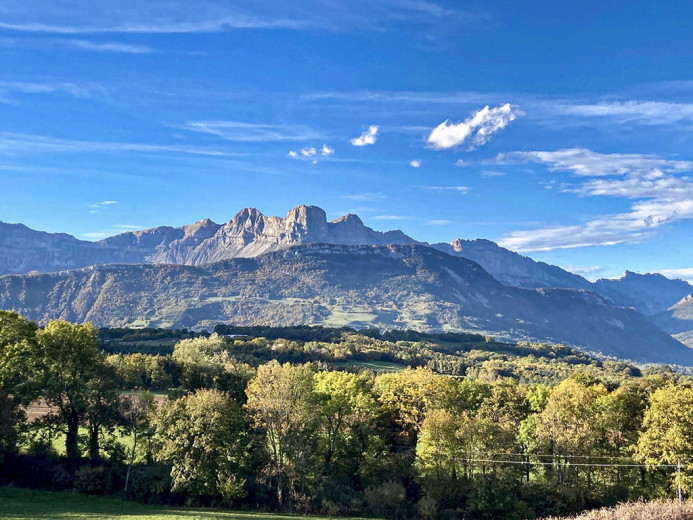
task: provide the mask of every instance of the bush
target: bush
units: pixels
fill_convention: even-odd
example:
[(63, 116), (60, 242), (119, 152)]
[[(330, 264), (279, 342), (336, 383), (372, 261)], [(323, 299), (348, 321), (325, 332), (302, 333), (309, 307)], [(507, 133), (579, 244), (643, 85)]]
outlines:
[(367, 503), (376, 515), (385, 516), (391, 518), (402, 518), (406, 513), (407, 506), (406, 499), (406, 488), (399, 482), (388, 481), (378, 486), (373, 486), (366, 488), (365, 493)]
[(80, 492), (85, 494), (96, 495), (107, 494), (112, 492), (114, 488), (114, 475), (110, 468), (103, 466), (94, 466), (86, 465), (75, 471), (75, 489)]

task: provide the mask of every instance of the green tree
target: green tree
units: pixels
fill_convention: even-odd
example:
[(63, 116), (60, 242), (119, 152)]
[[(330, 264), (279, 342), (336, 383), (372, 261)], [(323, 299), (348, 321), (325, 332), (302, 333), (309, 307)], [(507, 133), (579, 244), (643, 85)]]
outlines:
[(358, 465), (363, 456), (367, 452), (379, 409), (378, 404), (372, 392), (371, 381), (365, 376), (360, 376), (350, 373), (331, 371), (322, 371), (315, 374), (315, 384), (314, 388), (319, 424), (320, 439), (318, 450), (324, 462), (326, 474), (333, 473), (338, 466), (348, 475), (358, 471)]
[(256, 427), (260, 428), (266, 435), (266, 447), (270, 461), (266, 471), (275, 488), (278, 502), (283, 505), (288, 492), (296, 491), (300, 487), (304, 490), (315, 449), (316, 431), (316, 402), (313, 383), (313, 369), (308, 365), (280, 364), (274, 360), (259, 367), (256, 375), (249, 383), (247, 389), (247, 408)]
[(184, 492), (193, 498), (214, 500), (217, 496), (229, 501), (245, 496), (245, 476), (249, 444), (246, 423), (240, 406), (225, 393), (214, 389), (203, 389), (176, 400), (160, 409), (157, 421), (157, 431), (162, 440), (157, 456), (160, 460), (171, 463), (172, 490)]
[(11, 452), (15, 450), (17, 439), (16, 425), (24, 418), (23, 412), (17, 405), (21, 402), (27, 404), (36, 397), (38, 389), (35, 384), (30, 384), (30, 375), (27, 370), (35, 343), (36, 324), (14, 312), (0, 310), (0, 457), (3, 452)]
[(182, 386), (187, 389), (210, 388), (215, 386), (216, 380), (222, 372), (222, 365), (228, 356), (226, 339), (215, 333), (208, 337), (201, 336), (180, 341), (174, 346), (173, 359), (180, 369)]
[(91, 323), (80, 325), (59, 320), (49, 322), (45, 329), (36, 331), (37, 345), (31, 351), (30, 365), (27, 369), (39, 389), (39, 396), (57, 410), (57, 418), (66, 426), (66, 453), (70, 459), (78, 458), (80, 454), (78, 443), (78, 429), (93, 404), (89, 398), (94, 395), (90, 390), (100, 385), (104, 360), (103, 354), (99, 352), (96, 338), (99, 331)]
[[(670, 384), (656, 390), (651, 396), (649, 406), (644, 414), (643, 429), (637, 445), (637, 455), (640, 460), (650, 465), (663, 464), (677, 465), (681, 461), (684, 468), (687, 472), (693, 469), (693, 464), (689, 461), (693, 460), (693, 388)], [(684, 489), (688, 492), (693, 492), (693, 481), (686, 477), (683, 482)]]

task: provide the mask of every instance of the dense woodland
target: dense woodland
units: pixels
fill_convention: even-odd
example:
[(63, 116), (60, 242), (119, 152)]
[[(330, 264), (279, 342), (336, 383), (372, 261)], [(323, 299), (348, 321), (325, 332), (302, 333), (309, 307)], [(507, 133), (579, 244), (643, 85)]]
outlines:
[(693, 492), (693, 383), (689, 376), (665, 367), (645, 367), (597, 358), (561, 345), (500, 343), (478, 335), (364, 331), (302, 327), (272, 329), (220, 327), (212, 335), (181, 331), (103, 329), (55, 320), (42, 329), (14, 312), (0, 311), (0, 484), (116, 495), (147, 502), (403, 518), (534, 518), (616, 503), (628, 499), (673, 497), (678, 483), (677, 466), (681, 462), (683, 494)]

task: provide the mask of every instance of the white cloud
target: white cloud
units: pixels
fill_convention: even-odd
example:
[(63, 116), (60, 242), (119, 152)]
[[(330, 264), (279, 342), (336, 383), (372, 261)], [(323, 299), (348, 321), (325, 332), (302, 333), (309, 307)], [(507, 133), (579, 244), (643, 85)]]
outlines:
[(320, 156), (324, 157), (328, 157), (334, 154), (335, 150), (326, 144), (323, 144), (321, 148), (317, 148), (312, 146), (303, 147), (300, 151), (290, 150), (287, 154), (287, 156), (293, 159), (302, 160), (311, 160), (313, 164), (317, 164), (316, 158)]
[(379, 130), (379, 126), (375, 125), (371, 125), (365, 132), (358, 137), (350, 140), (351, 144), (354, 146), (362, 147), (363, 146), (372, 145), (376, 143)]
[(421, 161), (419, 160), (411, 160), (409, 163), (410, 166), (414, 168), (419, 168), (421, 165)]
[(429, 225), (447, 225), (452, 223), (452, 221), (444, 219), (435, 219), (431, 220), (428, 220), (426, 223)]
[(13, 93), (24, 94), (65, 94), (75, 98), (85, 98), (90, 97), (97, 93), (102, 93), (106, 90), (100, 85), (95, 83), (79, 84), (67, 82), (31, 82), (9, 81), (0, 82), (0, 100), (5, 96)]
[(342, 199), (343, 198), (356, 201), (361, 201), (370, 202), (380, 200), (387, 198), (385, 195), (374, 193), (361, 193), (359, 194), (342, 195)]
[(427, 190), (440, 191), (455, 191), (463, 194), (467, 194), (470, 190), (470, 188), (466, 186), (423, 186), (423, 188)]
[(603, 271), (603, 268), (596, 266), (584, 266), (586, 267), (578, 266), (563, 266), (562, 268), (567, 271), (576, 274), (583, 276), (592, 275)]
[(304, 0), (300, 2), (274, 2), (267, 0), (237, 0), (233, 2), (220, 2), (216, 0), (197, 0), (193, 3), (161, 0), (148, 0), (144, 3), (137, 0), (102, 0), (95, 4), (80, 2), (47, 2), (43, 0), (3, 0), (0, 11), (4, 11), (0, 28), (9, 31), (68, 35), (128, 33), (155, 34), (210, 33), (238, 30), (288, 29), (292, 30), (319, 29), (331, 31), (364, 30), (382, 30), (389, 25), (405, 21), (418, 24), (433, 23), (437, 26), (443, 23), (464, 22), (477, 25), (488, 22), (489, 15), (481, 11), (461, 11), (426, 0), (383, 0), (376, 2), (365, 0), (351, 0), (348, 4), (318, 0)]
[(236, 157), (244, 154), (234, 153), (192, 146), (150, 144), (146, 143), (114, 142), (84, 141), (63, 139), (44, 136), (6, 132), (0, 132), (0, 153), (11, 154), (27, 154), (39, 152), (45, 153), (56, 152), (78, 152), (82, 153), (97, 152), (109, 153), (130, 152), (154, 153), (167, 152), (217, 157)]
[(106, 232), (88, 232), (82, 235), (86, 238), (101, 239), (106, 238), (110, 235)]
[(107, 208), (113, 205), (117, 204), (117, 201), (111, 200), (103, 200), (105, 201), (90, 204), (89, 209), (90, 207), (89, 214), (95, 214), (102, 210)]
[(502, 164), (531, 163), (538, 163), (546, 165), (551, 171), (568, 171), (576, 175), (588, 177), (622, 175), (629, 173), (646, 173), (656, 169), (667, 172), (683, 172), (693, 170), (693, 161), (683, 161), (662, 159), (656, 156), (640, 154), (604, 154), (581, 148), (571, 148), (554, 151), (537, 151), (504, 153), (496, 155), (495, 162)]
[(443, 122), (431, 131), (426, 141), (429, 147), (437, 150), (454, 148), (466, 143), (472, 149), (487, 143), (493, 135), (503, 129), (512, 121), (524, 114), (515, 106), (508, 103), (494, 108), (486, 106), (462, 122), (455, 124), (449, 123), (449, 119)]
[(391, 221), (406, 220), (410, 220), (413, 218), (412, 217), (397, 215), (389, 215), (385, 214), (387, 215), (377, 215), (373, 217), (371, 217), (375, 220), (384, 220)]
[(134, 54), (149, 54), (157, 52), (157, 51), (148, 46), (142, 45), (136, 45), (117, 42), (94, 42), (87, 40), (82, 40), (64, 39), (61, 43), (83, 50), (95, 52), (115, 53)]
[(693, 104), (689, 103), (628, 100), (630, 101), (616, 101), (587, 104), (556, 104), (551, 107), (552, 113), (559, 115), (589, 117), (611, 118), (621, 123), (639, 123), (649, 125), (661, 125), (693, 120)]
[(693, 268), (682, 268), (680, 269), (669, 269), (661, 270), (660, 273), (669, 278), (677, 278), (685, 280), (689, 282), (689, 283), (693, 283)]
[(481, 172), (481, 176), (485, 178), (494, 177), (504, 176), (505, 172), (490, 170), (485, 170)]
[(564, 192), (576, 193), (584, 197), (603, 196), (632, 200), (630, 210), (622, 213), (600, 215), (580, 225), (550, 226), (538, 229), (515, 231), (504, 236), (499, 242), (503, 247), (518, 251), (544, 251), (591, 246), (641, 242), (654, 235), (658, 227), (670, 222), (693, 219), (693, 179), (682, 174), (693, 170), (693, 162), (669, 160), (650, 155), (628, 154), (600, 154), (586, 149), (571, 149), (552, 152), (518, 152), (501, 156), (501, 161), (535, 162), (543, 164), (553, 171), (561, 170), (572, 173), (580, 182), (562, 185), (560, 189)]
[(214, 135), (225, 140), (239, 142), (270, 142), (293, 141), (307, 141), (322, 137), (319, 133), (302, 125), (283, 125), (250, 123), (237, 121), (218, 121), (190, 121), (178, 127), (186, 130)]

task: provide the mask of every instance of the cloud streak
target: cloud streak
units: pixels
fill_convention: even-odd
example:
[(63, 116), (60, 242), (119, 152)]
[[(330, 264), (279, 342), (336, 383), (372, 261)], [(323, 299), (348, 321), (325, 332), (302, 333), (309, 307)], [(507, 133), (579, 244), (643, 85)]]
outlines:
[(193, 146), (121, 142), (71, 140), (45, 136), (4, 132), (0, 132), (0, 153), (11, 154), (27, 154), (39, 152), (48, 153), (63, 153), (70, 152), (77, 153), (94, 152), (107, 153), (130, 152), (157, 153), (168, 152), (202, 156), (223, 157), (234, 157), (243, 156), (244, 154), (235, 153)]
[(622, 213), (601, 215), (580, 225), (568, 225), (552, 226), (536, 229), (515, 231), (503, 236), (499, 242), (504, 247), (521, 252), (540, 251), (641, 242), (655, 235), (658, 228), (668, 223), (693, 218), (693, 179), (683, 174), (693, 171), (693, 162), (669, 160), (650, 155), (628, 154), (602, 154), (584, 149), (568, 149), (552, 152), (518, 152), (500, 155), (497, 160), (507, 163), (517, 162), (522, 163), (532, 162), (545, 165), (550, 171), (567, 171), (582, 182), (563, 184), (560, 190), (586, 197), (605, 196), (632, 200), (630, 210)]
[(435, 150), (451, 149), (459, 147), (466, 143), (468, 149), (474, 149), (487, 143), (491, 137), (506, 127), (519, 116), (523, 114), (516, 106), (507, 103), (492, 109), (487, 105), (463, 121), (455, 124), (445, 121), (432, 130), (426, 140), (428, 147)]
[(186, 130), (213, 135), (227, 141), (255, 143), (290, 141), (309, 141), (323, 137), (320, 133), (302, 125), (257, 124), (238, 121), (221, 121), (190, 121), (178, 127)]

